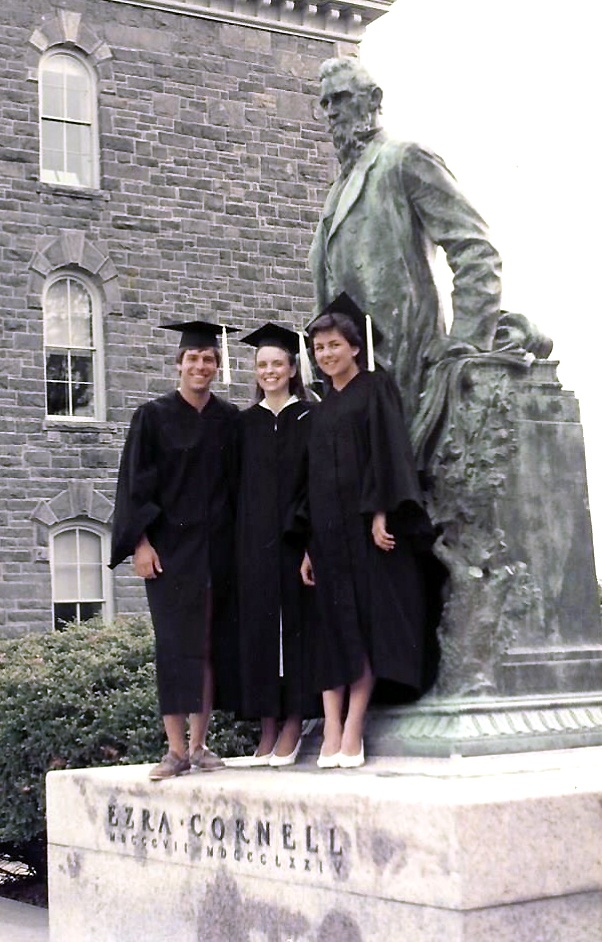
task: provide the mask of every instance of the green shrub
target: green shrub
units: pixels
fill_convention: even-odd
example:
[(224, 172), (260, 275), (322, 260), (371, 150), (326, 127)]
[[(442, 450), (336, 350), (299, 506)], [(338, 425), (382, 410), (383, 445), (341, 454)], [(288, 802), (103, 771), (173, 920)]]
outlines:
[[(154, 638), (148, 621), (142, 617), (121, 619), (108, 626), (95, 619), (80, 626), (70, 624), (64, 631), (0, 641), (0, 847), (27, 861), (27, 847), (32, 851), (45, 841), (45, 775), (48, 770), (156, 761), (166, 746), (157, 704), (154, 663)], [(236, 724), (228, 714), (216, 714), (209, 739), (210, 745), (223, 754), (236, 754), (248, 747), (253, 724)]]

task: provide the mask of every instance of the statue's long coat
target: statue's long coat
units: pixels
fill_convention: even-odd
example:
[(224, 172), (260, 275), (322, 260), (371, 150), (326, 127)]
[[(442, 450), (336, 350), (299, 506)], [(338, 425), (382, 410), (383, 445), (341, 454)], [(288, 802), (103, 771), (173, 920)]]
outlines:
[(488, 240), (486, 224), (458, 189), (457, 183), (439, 157), (415, 144), (391, 141), (379, 130), (368, 144), (348, 176), (340, 176), (331, 187), (312, 245), (310, 256), (318, 312), (345, 290), (362, 309), (371, 315), (385, 337), (376, 354), (382, 366), (392, 371), (401, 388), (407, 419), (413, 421), (424, 380), (424, 355), (430, 342), (445, 332), (430, 265), (435, 245), (442, 245), (454, 275), (452, 336), (488, 351), (491, 347), (499, 312), (501, 263), (497, 252)]

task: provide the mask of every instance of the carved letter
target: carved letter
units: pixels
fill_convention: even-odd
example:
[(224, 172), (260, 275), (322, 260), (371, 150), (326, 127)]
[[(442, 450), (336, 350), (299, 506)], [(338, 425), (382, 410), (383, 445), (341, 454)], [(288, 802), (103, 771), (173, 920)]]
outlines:
[(307, 825), (306, 830), (306, 851), (309, 853), (317, 853), (319, 848), (317, 844), (313, 847), (311, 846), (312, 840), (312, 827)]
[(236, 824), (235, 841), (241, 841), (248, 844), (250, 841), (245, 835), (244, 831), (245, 823), (243, 819), (236, 819)]
[(284, 848), (288, 850), (292, 850), (296, 849), (296, 843), (293, 839), (292, 844), (290, 841), (291, 837), (291, 833), (293, 825), (288, 823), (282, 825), (283, 844)]
[(258, 846), (262, 846), (264, 844), (270, 847), (270, 823), (268, 822), (257, 821), (257, 834)]
[(343, 852), (341, 847), (337, 851), (335, 848), (335, 833), (336, 829), (334, 827), (329, 829), (329, 844), (330, 854), (340, 856)]

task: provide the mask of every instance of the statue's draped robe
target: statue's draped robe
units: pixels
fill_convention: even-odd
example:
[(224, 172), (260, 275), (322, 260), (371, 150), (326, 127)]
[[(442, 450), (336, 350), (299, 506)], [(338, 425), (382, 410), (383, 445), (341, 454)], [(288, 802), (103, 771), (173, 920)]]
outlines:
[(499, 312), (501, 260), (489, 241), (485, 223), (459, 190), (456, 182), (439, 157), (415, 144), (391, 141), (379, 130), (369, 142), (349, 175), (339, 177), (331, 188), (311, 247), (310, 260), (315, 285), (316, 311), (320, 311), (342, 291), (346, 291), (364, 312), (369, 313), (385, 337), (377, 352), (377, 360), (395, 376), (402, 392), (405, 412), (410, 425), (415, 417), (425, 378), (425, 355), (430, 343), (445, 332), (431, 266), (435, 246), (441, 244), (454, 275), (452, 336), (484, 350), (491, 349)]

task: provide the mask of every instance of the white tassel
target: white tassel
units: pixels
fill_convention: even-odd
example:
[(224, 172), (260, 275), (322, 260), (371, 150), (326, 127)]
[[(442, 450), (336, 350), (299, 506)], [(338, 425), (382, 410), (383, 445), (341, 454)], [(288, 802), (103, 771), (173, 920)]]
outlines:
[(374, 347), (373, 340), (372, 321), (371, 317), (368, 313), (366, 316), (366, 342), (367, 364), (368, 371), (375, 372)]
[(311, 364), (307, 350), (305, 337), (303, 331), (297, 331), (299, 342), (299, 359), (300, 375), (303, 386), (307, 388), (310, 386), (314, 379)]
[(228, 344), (227, 331), (224, 325), (222, 329), (221, 345), (222, 359), (222, 380), (225, 385), (230, 385), (231, 381), (231, 374), (229, 353)]

